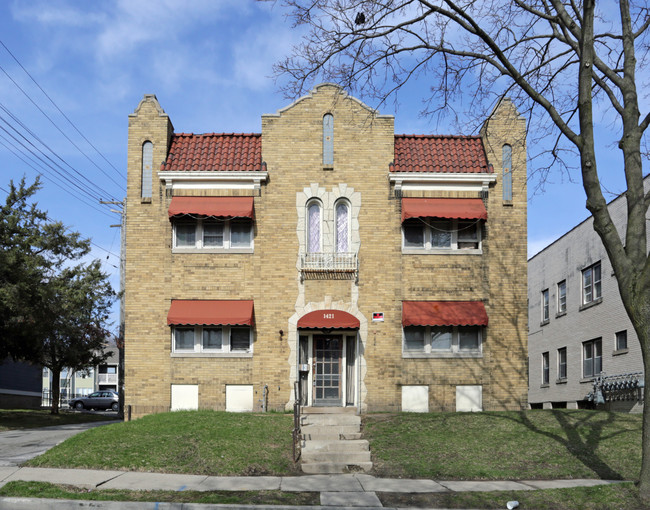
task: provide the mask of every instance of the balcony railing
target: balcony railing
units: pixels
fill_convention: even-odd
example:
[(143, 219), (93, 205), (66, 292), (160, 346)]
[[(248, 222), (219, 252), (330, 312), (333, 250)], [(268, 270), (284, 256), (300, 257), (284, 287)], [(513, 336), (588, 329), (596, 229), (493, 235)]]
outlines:
[(118, 378), (117, 374), (98, 373), (98, 384), (117, 384)]
[(305, 279), (353, 279), (358, 282), (358, 261), (357, 254), (353, 252), (329, 253), (315, 252), (301, 255), (301, 281)]

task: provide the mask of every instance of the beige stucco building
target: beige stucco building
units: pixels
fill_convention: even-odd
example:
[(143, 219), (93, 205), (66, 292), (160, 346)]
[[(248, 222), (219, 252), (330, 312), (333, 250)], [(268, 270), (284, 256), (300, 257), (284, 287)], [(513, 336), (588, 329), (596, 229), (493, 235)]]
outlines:
[(178, 409), (282, 410), (292, 405), (297, 387), (306, 406), (354, 406), (360, 411), (433, 411), (518, 409), (527, 406), (526, 124), (507, 99), (498, 104), (478, 136), (394, 135), (394, 117), (377, 113), (333, 84), (321, 84), (304, 97), (274, 114), (262, 115), (262, 134), (174, 134), (172, 123), (153, 95), (146, 95), (129, 119), (128, 182), (126, 209), (125, 364), (125, 403), (135, 416)]

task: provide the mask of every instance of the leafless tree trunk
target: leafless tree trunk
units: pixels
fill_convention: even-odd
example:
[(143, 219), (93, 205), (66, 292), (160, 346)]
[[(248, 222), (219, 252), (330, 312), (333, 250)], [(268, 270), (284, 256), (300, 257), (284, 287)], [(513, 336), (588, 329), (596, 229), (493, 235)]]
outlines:
[[(645, 85), (638, 76), (648, 57), (650, 13), (645, 1), (619, 0), (617, 13), (609, 3), (596, 5), (595, 0), (513, 0), (504, 3), (488, 0), (287, 0), (295, 24), (309, 29), (301, 44), (275, 68), (279, 78), (287, 79), (285, 90), (290, 97), (301, 94), (317, 80), (333, 81), (380, 104), (416, 76), (426, 76), (431, 86), (427, 114), (447, 114), (461, 97), (468, 101), (467, 109), (484, 116), (499, 97), (509, 95), (529, 120), (529, 146), (539, 147), (545, 158), (539, 168), (542, 179), (551, 168), (568, 168), (577, 153), (582, 180), (595, 229), (603, 243), (616, 274), (621, 297), (639, 339), (645, 367), (650, 367), (650, 262), (647, 251), (646, 215), (650, 200), (643, 187), (642, 145), (650, 119), (649, 113), (641, 114), (638, 93)], [(627, 224), (623, 240), (611, 219), (598, 173), (594, 115), (613, 117), (626, 180)], [(643, 416), (643, 459), (640, 477), (640, 496), (650, 504), (650, 406), (645, 405)], [(645, 370), (645, 402), (650, 398), (650, 370)]]

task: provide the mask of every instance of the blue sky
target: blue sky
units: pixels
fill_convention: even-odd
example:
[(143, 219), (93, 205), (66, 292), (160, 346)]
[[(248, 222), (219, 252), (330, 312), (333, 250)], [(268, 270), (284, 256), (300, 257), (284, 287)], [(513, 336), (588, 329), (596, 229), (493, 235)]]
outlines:
[[(34, 179), (40, 168), (44, 175), (43, 188), (37, 195), (38, 204), (53, 217), (94, 240), (93, 256), (102, 259), (106, 271), (114, 274), (113, 283), (118, 286), (119, 229), (109, 226), (119, 222), (119, 216), (97, 202), (96, 197), (121, 200), (125, 194), (127, 118), (146, 93), (154, 93), (172, 120), (176, 132), (261, 132), (261, 114), (274, 112), (290, 103), (280, 92), (272, 77), (272, 64), (288, 53), (292, 45), (299, 42), (300, 32), (291, 27), (280, 4), (239, 0), (158, 0), (70, 1), (62, 0), (0, 1), (0, 39), (16, 60), (0, 45), (0, 119), (15, 116), (53, 150), (52, 159), (79, 179), (94, 196), (81, 202), (78, 192), (67, 192), (71, 185), (59, 181), (45, 164), (27, 164), (4, 146), (18, 143), (8, 133), (18, 136), (4, 123), (0, 122), (0, 187), (6, 189), (10, 179)], [(532, 194), (538, 183), (533, 179), (529, 184), (529, 251), (531, 255), (587, 217), (583, 187), (555, 172), (544, 185), (545, 193)], [(428, 84), (419, 81), (398, 97), (398, 101), (381, 107), (381, 113), (395, 114), (396, 133), (475, 134), (455, 132), (419, 115)], [(616, 154), (600, 170), (613, 194), (624, 190)], [(42, 88), (75, 127), (69, 123), (38, 87)], [(609, 145), (601, 145), (605, 154), (614, 153)], [(53, 121), (57, 128), (38, 110), (34, 103)]]

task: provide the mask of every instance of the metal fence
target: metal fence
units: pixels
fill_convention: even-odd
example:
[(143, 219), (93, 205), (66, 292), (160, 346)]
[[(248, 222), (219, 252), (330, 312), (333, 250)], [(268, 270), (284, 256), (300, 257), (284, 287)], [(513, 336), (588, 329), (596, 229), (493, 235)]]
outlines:
[[(59, 408), (67, 407), (70, 400), (81, 397), (88, 396), (80, 393), (73, 393), (65, 390), (61, 390), (59, 397)], [(53, 395), (52, 391), (48, 390), (42, 390), (41, 407), (52, 407)]]

